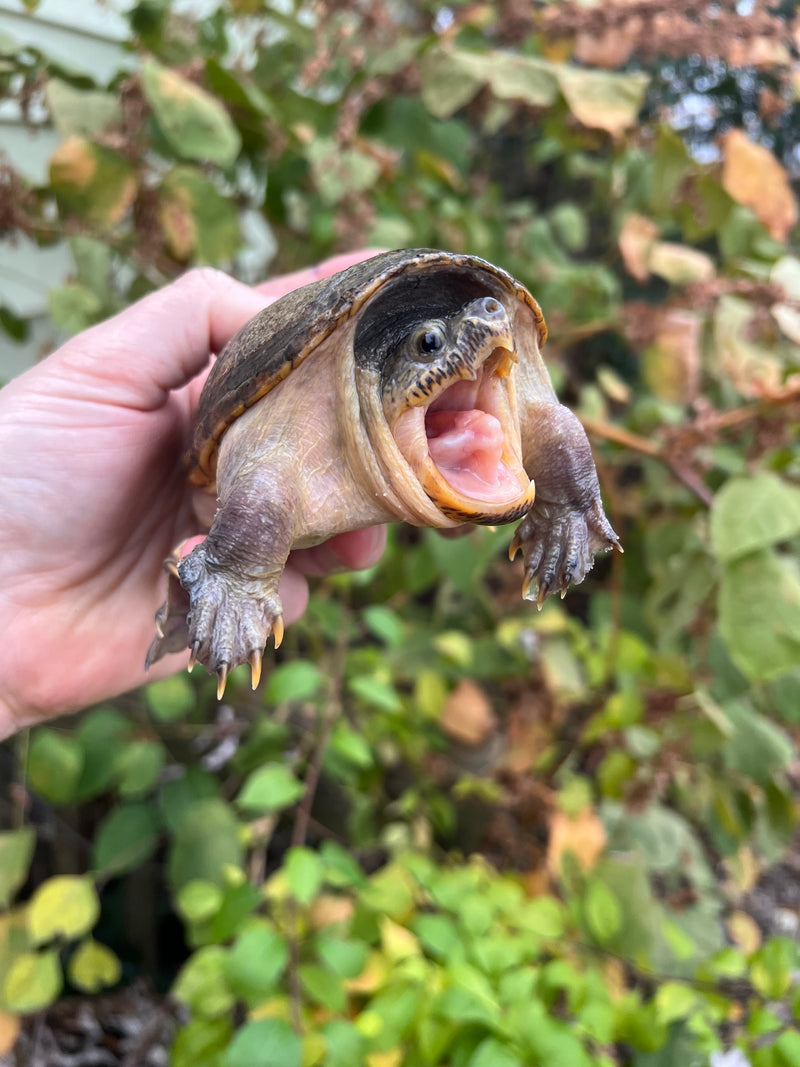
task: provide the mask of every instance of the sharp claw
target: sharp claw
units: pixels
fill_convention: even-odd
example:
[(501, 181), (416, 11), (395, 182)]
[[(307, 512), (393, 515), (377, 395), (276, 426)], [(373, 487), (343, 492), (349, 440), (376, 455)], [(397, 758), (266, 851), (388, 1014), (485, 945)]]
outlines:
[(251, 669), (251, 686), (254, 691), (257, 687), (261, 678), (262, 654), (260, 650), (256, 649), (249, 655), (249, 662)]
[(197, 662), (198, 655), (201, 645), (200, 641), (195, 641), (192, 647), (189, 661), (186, 668), (190, 674)]
[(566, 597), (567, 593), (567, 585), (563, 586), (560, 592), (560, 597), (562, 600)]
[(158, 615), (155, 618), (155, 626), (157, 634), (159, 638), (164, 638), (164, 631), (161, 619), (160, 619)]
[(228, 672), (228, 664), (223, 662), (217, 673), (218, 677), (217, 688), (217, 696), (218, 700), (221, 700), (225, 690)]
[(164, 561), (164, 568), (167, 573), (173, 577), (179, 580), (179, 574), (177, 565), (174, 559), (169, 558)]
[[(508, 550), (509, 559), (513, 562), (521, 547), (521, 540), (517, 531), (515, 532)], [(523, 591), (523, 596), (525, 595)]]
[(282, 616), (278, 616), (272, 624), (272, 630), (275, 648), (279, 648), (282, 642), (284, 635), (284, 625)]

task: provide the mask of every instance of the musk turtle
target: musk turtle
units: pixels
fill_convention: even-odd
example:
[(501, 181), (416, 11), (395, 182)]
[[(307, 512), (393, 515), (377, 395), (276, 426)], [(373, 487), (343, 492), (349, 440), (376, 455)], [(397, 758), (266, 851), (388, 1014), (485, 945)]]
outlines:
[(583, 580), (597, 552), (619, 545), (604, 512), (589, 443), (578, 418), (558, 401), (540, 353), (547, 332), (541, 310), (526, 288), (503, 270), (475, 256), (415, 248), (382, 254), (283, 296), (246, 324), (221, 352), (201, 393), (189, 463), (191, 482), (217, 495), (217, 510), (206, 539), (182, 560), (178, 550), (164, 563), (169, 575), (168, 599), (156, 615), (157, 635), (148, 653), (147, 666), (166, 652), (190, 648), (192, 659), (218, 675), (220, 696), (229, 670), (249, 660), (255, 687), (268, 634), (279, 644), (284, 630), (278, 586), (290, 549), (314, 545), (340, 532), (397, 519), (419, 526), (453, 528), (468, 523), (495, 525), (522, 519), (511, 544), (511, 558), (522, 549), (524, 565), (523, 595), (541, 605), (548, 595)]

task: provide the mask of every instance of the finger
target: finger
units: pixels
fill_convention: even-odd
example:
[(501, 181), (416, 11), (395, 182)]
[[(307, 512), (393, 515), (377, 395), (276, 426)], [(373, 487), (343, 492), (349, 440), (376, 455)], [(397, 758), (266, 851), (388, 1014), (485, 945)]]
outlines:
[(386, 545), (386, 528), (382, 526), (373, 526), (338, 535), (320, 545), (294, 552), (291, 558), (293, 566), (307, 576), (321, 576), (346, 570), (356, 570), (368, 568), (376, 564), (381, 557)]
[(300, 287), (330, 276), (355, 264), (377, 255), (382, 250), (376, 249), (364, 249), (353, 252), (345, 253), (332, 257), (313, 267), (272, 279), (260, 284), (257, 288), (261, 293), (276, 298), (280, 297)]

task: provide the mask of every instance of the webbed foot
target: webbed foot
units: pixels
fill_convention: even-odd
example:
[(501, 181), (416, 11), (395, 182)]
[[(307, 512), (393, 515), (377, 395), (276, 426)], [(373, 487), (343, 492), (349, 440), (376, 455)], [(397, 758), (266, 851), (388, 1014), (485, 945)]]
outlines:
[[(524, 570), (522, 592), (524, 599), (535, 600), (540, 611), (547, 597), (559, 590), (563, 599), (570, 584), (579, 584), (592, 567), (596, 553), (617, 547), (622, 552), (618, 537), (605, 516), (601, 502), (597, 497), (586, 511), (567, 504), (553, 504), (538, 499), (516, 530), (509, 549), (509, 556), (512, 561), (519, 550), (523, 550)], [(535, 580), (537, 587), (535, 598), (530, 589)]]
[(229, 671), (243, 663), (249, 663), (253, 689), (260, 679), (262, 656), (269, 634), (273, 634), (276, 648), (281, 644), (284, 631), (281, 600), (277, 593), (278, 575), (272, 581), (244, 579), (208, 560), (204, 542), (180, 561), (178, 550), (164, 562), (169, 576), (167, 599), (156, 615), (157, 636), (151, 646), (146, 659), (147, 668), (166, 652), (190, 649), (189, 671), (198, 662), (217, 675), (217, 698), (223, 695)]

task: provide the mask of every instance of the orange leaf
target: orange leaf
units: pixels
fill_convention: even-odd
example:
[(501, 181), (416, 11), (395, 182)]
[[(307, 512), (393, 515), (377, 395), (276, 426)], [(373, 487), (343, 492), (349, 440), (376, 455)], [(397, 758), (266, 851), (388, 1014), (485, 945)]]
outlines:
[(742, 205), (750, 207), (775, 240), (784, 241), (798, 220), (798, 207), (786, 171), (771, 152), (765, 148), (752, 142), (742, 130), (731, 130), (722, 137), (723, 160), (722, 185), (732, 198)]
[(572, 817), (556, 810), (551, 819), (547, 862), (548, 868), (554, 875), (560, 871), (562, 857), (567, 853), (573, 854), (585, 871), (590, 870), (595, 864), (605, 848), (606, 834), (602, 822), (591, 808), (586, 808), (576, 816)]
[(448, 697), (443, 706), (439, 721), (442, 729), (450, 738), (459, 743), (474, 746), (482, 744), (496, 728), (496, 719), (488, 698), (482, 689), (472, 681), (463, 678)]

